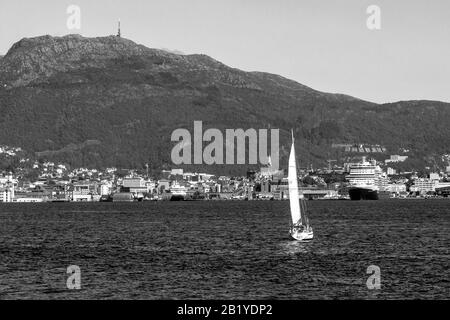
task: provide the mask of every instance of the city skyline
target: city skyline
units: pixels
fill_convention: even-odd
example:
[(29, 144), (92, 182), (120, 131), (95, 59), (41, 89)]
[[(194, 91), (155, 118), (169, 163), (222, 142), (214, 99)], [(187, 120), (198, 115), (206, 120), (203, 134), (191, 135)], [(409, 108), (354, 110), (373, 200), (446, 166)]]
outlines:
[[(446, 58), (450, 53), (450, 44), (443, 40), (450, 31), (450, 22), (446, 17), (450, 4), (444, 1), (399, 1), (392, 3), (385, 1), (348, 1), (343, 5), (337, 1), (326, 1), (319, 3), (311, 1), (248, 1), (244, 3), (237, 1), (222, 2), (197, 0), (187, 2), (173, 1), (114, 1), (90, 3), (86, 1), (54, 1), (48, 0), (38, 3), (28, 3), (21, 1), (5, 3), (0, 14), (0, 54), (5, 54), (12, 44), (24, 37), (32, 37), (47, 34), (58, 36), (75, 33), (88, 37), (112, 35), (117, 33), (117, 19), (122, 19), (122, 36), (152, 48), (164, 48), (189, 54), (204, 53), (230, 66), (249, 71), (259, 71), (275, 73), (321, 91), (346, 94), (365, 100), (382, 103), (404, 100), (435, 100), (450, 102), (450, 94), (447, 89), (449, 83), (450, 63)], [(71, 30), (67, 28), (67, 7), (72, 4), (81, 7), (81, 30)], [(369, 16), (366, 11), (371, 4), (381, 8), (381, 30), (368, 30), (366, 23)]]
[[(0, 253), (0, 300), (145, 300), (158, 306), (150, 310), (171, 318), (280, 315), (280, 311), (299, 314), (299, 300), (391, 300), (406, 299), (437, 300), (448, 299), (448, 238), (450, 222), (450, 42), (449, 0), (321, 0), (41, 0), (0, 0)], [(280, 307), (273, 300), (290, 302)]]

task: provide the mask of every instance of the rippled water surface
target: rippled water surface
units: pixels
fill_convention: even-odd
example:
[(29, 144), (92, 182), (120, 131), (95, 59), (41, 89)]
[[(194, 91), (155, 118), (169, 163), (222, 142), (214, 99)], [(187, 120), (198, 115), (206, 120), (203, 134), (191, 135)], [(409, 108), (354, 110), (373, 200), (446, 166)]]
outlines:
[[(449, 267), (450, 200), (382, 200), (369, 202), (333, 201), (309, 201), (310, 219), (315, 231), (315, 239), (309, 243), (294, 242), (288, 239), (289, 215), (288, 202), (272, 201), (103, 203), (0, 204), (0, 299), (270, 299), (349, 299), (381, 299), (416, 298), (425, 299), (450, 298)], [(81, 290), (68, 290), (66, 286), (67, 275), (66, 270), (70, 264), (81, 267)], [(381, 290), (367, 290), (368, 265), (380, 266), (381, 273)]]

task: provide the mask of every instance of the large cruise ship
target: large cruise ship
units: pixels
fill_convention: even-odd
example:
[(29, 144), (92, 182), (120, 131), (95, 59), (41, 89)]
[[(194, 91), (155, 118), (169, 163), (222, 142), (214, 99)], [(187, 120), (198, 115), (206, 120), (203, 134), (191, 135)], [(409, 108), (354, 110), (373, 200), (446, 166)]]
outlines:
[(350, 184), (349, 189), (349, 195), (351, 200), (377, 200), (380, 198), (389, 198), (389, 193), (385, 190), (385, 186), (387, 183), (387, 179), (384, 175), (380, 167), (377, 165), (375, 160), (368, 162), (364, 156), (361, 163), (349, 164), (349, 175), (346, 177)]

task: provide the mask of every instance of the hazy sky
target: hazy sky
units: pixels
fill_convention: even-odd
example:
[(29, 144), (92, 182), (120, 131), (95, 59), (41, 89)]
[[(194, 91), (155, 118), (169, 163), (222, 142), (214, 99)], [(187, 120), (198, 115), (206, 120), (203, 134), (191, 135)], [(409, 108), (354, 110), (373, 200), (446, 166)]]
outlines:
[[(5, 54), (12, 44), (22, 38), (46, 34), (55, 35), (78, 33), (84, 36), (102, 36), (116, 33), (116, 19), (122, 19), (122, 36), (149, 47), (174, 49), (187, 53), (205, 53), (230, 66), (249, 71), (264, 71), (279, 74), (321, 91), (344, 93), (375, 102), (390, 102), (400, 100), (424, 99), (450, 101), (450, 0), (442, 0), (238, 0), (38, 0), (0, 0), (0, 54)], [(81, 7), (81, 30), (69, 30), (65, 24), (69, 15), (65, 12), (71, 3)], [(369, 5), (378, 5), (381, 10), (381, 30), (369, 30), (365, 24), (369, 15), (365, 12)]]

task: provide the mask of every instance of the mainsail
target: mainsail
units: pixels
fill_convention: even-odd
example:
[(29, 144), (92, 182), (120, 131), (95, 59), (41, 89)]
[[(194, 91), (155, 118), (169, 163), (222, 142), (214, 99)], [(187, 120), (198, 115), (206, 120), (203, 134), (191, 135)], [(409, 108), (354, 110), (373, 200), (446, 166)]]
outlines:
[(297, 178), (296, 158), (295, 154), (294, 139), (292, 135), (292, 144), (289, 158), (288, 177), (289, 194), (290, 202), (290, 208), (291, 212), (292, 222), (294, 224), (298, 223), (301, 219), (301, 213), (299, 201), (298, 185)]

